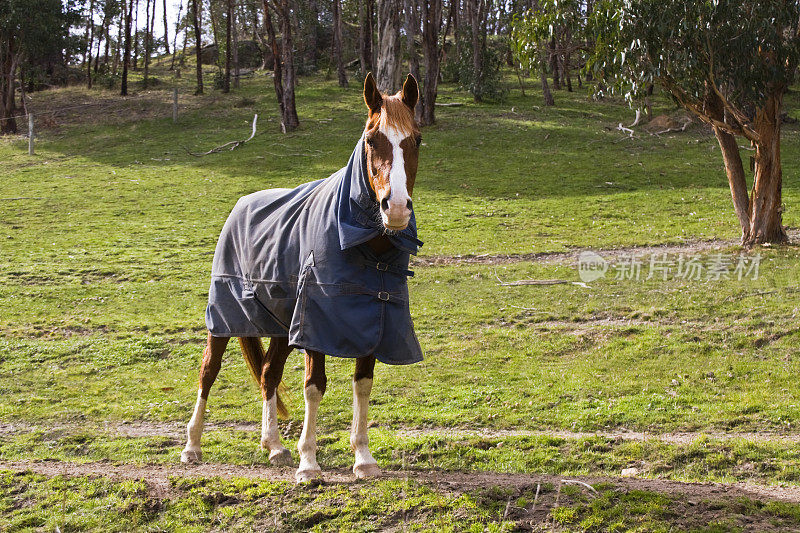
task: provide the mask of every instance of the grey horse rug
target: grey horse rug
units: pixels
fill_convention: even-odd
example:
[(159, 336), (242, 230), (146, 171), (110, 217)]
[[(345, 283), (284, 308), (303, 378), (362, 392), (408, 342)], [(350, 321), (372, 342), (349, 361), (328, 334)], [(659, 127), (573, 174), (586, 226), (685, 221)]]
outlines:
[(347, 166), (325, 179), (304, 184), (292, 189), (271, 189), (244, 196), (238, 201), (223, 227), (214, 255), (206, 323), (211, 335), (221, 337), (288, 337), (290, 346), (342, 357), (359, 357), (374, 354), (379, 361), (390, 364), (411, 364), (422, 360), (422, 352), (410, 317), (407, 281), (410, 254), (415, 254), (422, 243), (418, 240), (414, 213), (406, 230), (388, 236), (396, 248), (378, 257), (366, 243), (383, 232), (376, 200), (368, 181), (363, 136), (351, 156)]

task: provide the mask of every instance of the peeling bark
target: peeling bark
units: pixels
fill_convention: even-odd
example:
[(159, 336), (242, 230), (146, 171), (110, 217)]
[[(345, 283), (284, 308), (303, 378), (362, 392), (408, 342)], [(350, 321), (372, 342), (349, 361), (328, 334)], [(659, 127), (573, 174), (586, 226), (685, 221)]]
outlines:
[(765, 105), (757, 111), (754, 123), (754, 128), (760, 139), (756, 144), (755, 173), (750, 205), (750, 219), (751, 223), (749, 235), (743, 242), (747, 245), (763, 243), (782, 243), (788, 239), (782, 224), (782, 172), (780, 156), (780, 133), (783, 90), (775, 89), (767, 98)]

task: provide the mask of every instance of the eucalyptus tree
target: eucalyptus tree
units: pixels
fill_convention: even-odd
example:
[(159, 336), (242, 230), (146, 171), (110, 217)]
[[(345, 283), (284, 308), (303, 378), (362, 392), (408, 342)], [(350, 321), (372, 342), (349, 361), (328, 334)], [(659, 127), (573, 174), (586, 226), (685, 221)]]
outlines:
[(63, 58), (69, 37), (69, 27), (79, 21), (79, 12), (75, 2), (58, 0), (1, 0), (0, 5), (0, 134), (16, 133), (16, 98), (17, 78), (20, 67), (56, 53)]
[[(632, 103), (643, 99), (650, 84), (659, 85), (679, 104), (712, 127), (720, 146), (736, 214), (740, 222), (743, 245), (784, 241), (788, 238), (782, 225), (782, 173), (780, 155), (780, 138), (784, 95), (796, 78), (800, 51), (800, 2), (781, 0), (721, 0), (690, 2), (674, 0), (601, 0), (594, 5), (592, 21), (596, 46), (590, 69), (605, 89), (622, 93)], [(754, 149), (752, 189), (749, 194), (737, 136), (749, 141)]]

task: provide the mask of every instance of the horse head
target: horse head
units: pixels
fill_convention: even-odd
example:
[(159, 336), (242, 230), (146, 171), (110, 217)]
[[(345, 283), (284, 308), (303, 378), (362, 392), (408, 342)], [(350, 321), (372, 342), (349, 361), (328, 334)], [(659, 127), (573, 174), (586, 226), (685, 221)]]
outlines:
[(369, 111), (364, 132), (369, 183), (375, 193), (380, 209), (381, 220), (385, 229), (391, 232), (400, 231), (406, 228), (411, 216), (412, 202), (411, 197), (416, 176), (421, 135), (413, 112), (420, 93), (414, 76), (408, 75), (400, 92), (393, 95), (382, 94), (377, 87), (374, 78), (371, 73), (366, 76), (364, 87), (364, 99)]

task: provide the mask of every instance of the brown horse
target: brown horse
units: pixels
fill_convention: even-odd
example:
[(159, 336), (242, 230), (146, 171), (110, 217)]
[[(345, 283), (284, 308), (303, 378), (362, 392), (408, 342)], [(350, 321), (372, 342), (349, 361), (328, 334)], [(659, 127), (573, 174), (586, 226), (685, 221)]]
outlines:
[[(411, 199), (417, 169), (420, 135), (413, 111), (418, 99), (418, 88), (415, 78), (408, 76), (401, 91), (393, 95), (380, 94), (370, 73), (365, 80), (363, 97), (368, 108), (368, 116), (364, 130), (364, 148), (371, 200), (376, 216), (378, 212), (384, 231), (366, 243), (376, 256), (392, 252), (394, 246), (391, 237), (407, 227), (412, 216)], [(297, 482), (308, 481), (322, 477), (316, 458), (316, 423), (318, 408), (326, 389), (325, 355), (306, 346), (291, 345), (287, 336), (272, 336), (266, 352), (259, 337), (243, 336), (238, 338), (245, 359), (260, 388), (263, 400), (261, 446), (269, 451), (270, 464), (286, 466), (293, 464), (291, 453), (282, 445), (277, 420), (278, 415), (286, 417), (287, 413), (279, 393), (285, 362), (293, 347), (305, 350), (305, 368), (304, 385), (305, 415), (303, 429), (298, 444), (300, 463), (296, 475)], [(357, 478), (377, 476), (380, 470), (368, 447), (367, 412), (376, 358), (374, 353), (362, 353), (356, 360), (353, 381), (353, 417), (350, 442), (355, 455), (353, 471)], [(180, 459), (185, 463), (201, 461), (202, 456), (200, 442), (209, 392), (219, 372), (222, 358), (230, 337), (213, 336), (210, 330), (201, 365), (197, 400), (192, 417), (187, 427), (188, 440)]]

